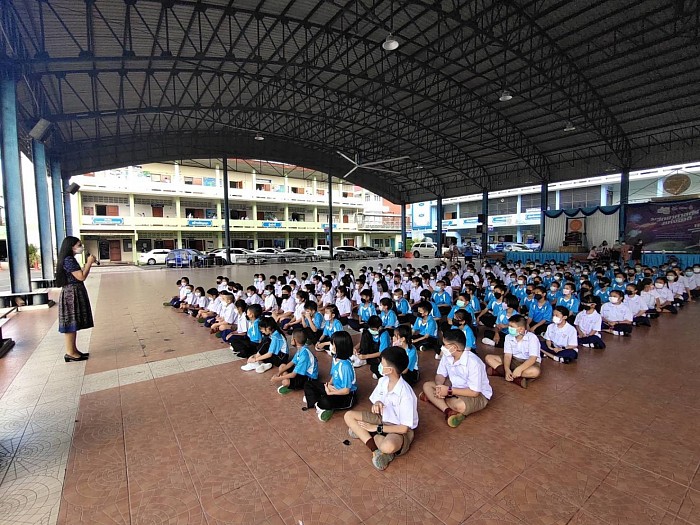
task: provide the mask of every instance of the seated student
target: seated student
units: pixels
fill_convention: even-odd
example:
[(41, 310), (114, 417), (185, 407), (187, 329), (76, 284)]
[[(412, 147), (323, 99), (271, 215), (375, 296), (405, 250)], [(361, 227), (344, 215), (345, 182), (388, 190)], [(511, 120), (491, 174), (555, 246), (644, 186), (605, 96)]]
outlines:
[(369, 289), (363, 289), (360, 295), (361, 299), (360, 305), (357, 310), (357, 319), (353, 318), (348, 319), (348, 324), (353, 330), (358, 331), (366, 329), (368, 319), (372, 316), (377, 314), (375, 306), (372, 300), (372, 291)]
[(302, 324), (305, 310), (305, 305), (308, 300), (308, 294), (299, 288), (295, 293), (295, 306), (293, 318), (290, 319), (285, 325), (283, 329), (287, 334), (291, 334), (295, 328), (303, 328)]
[(199, 309), (196, 316), (198, 323), (204, 323), (208, 317), (217, 315), (217, 310), (220, 304), (219, 293), (216, 288), (210, 288), (206, 293), (207, 299), (207, 303), (206, 307)]
[(410, 304), (405, 298), (403, 289), (400, 287), (396, 287), (393, 292), (393, 299), (399, 325), (400, 324), (412, 324), (415, 320), (415, 316), (411, 312)]
[(486, 337), (482, 338), (482, 343), (488, 346), (503, 347), (504, 339), (508, 332), (508, 321), (512, 316), (517, 314), (519, 305), (517, 298), (513, 294), (508, 294), (505, 298), (504, 302), (506, 307), (500, 309), (495, 325), (493, 330), (487, 330), (483, 333)]
[(693, 277), (694, 275), (692, 267), (687, 267), (683, 272), (679, 267), (677, 270), (678, 280), (677, 278), (678, 285), (683, 291), (683, 297), (684, 301), (693, 301), (693, 297), (692, 292), (695, 288), (695, 282)]
[(277, 373), (271, 378), (271, 382), (280, 384), (276, 391), (281, 395), (285, 395), (295, 390), (302, 390), (308, 380), (316, 380), (318, 377), (318, 362), (316, 357), (307, 344), (307, 336), (303, 329), (297, 327), (292, 334), (292, 345), (298, 349), (290, 362), (280, 365)]
[(217, 321), (225, 305), (223, 303), (223, 296), (226, 294), (232, 293), (225, 290), (218, 292), (218, 296), (212, 304), (203, 322), (205, 328), (211, 328), (213, 324)]
[(274, 285), (268, 283), (263, 291), (263, 316), (268, 316), (277, 314), (279, 308), (277, 300), (275, 293)]
[(568, 282), (562, 286), (562, 294), (556, 302), (556, 306), (562, 306), (568, 309), (570, 313), (567, 319), (568, 322), (573, 325), (574, 319), (580, 308), (580, 301), (575, 295), (575, 287), (572, 282)]
[(221, 304), (220, 313), (210, 325), (210, 334), (214, 334), (218, 337), (223, 337), (223, 330), (230, 330), (236, 319), (235, 312), (235, 307), (233, 304), (233, 294), (227, 291), (221, 293)]
[(450, 294), (445, 289), (446, 285), (445, 281), (441, 279), (436, 282), (436, 286), (434, 290), (431, 298), (433, 303), (437, 305), (440, 312), (442, 316), (446, 316), (449, 312), (452, 304), (452, 298)]
[(609, 301), (601, 306), (602, 327), (603, 331), (619, 336), (623, 335), (628, 337), (631, 333), (633, 328), (633, 314), (623, 302), (623, 294), (618, 290), (612, 290), (609, 295)]
[[(431, 293), (428, 289), (424, 289), (421, 294), (423, 301), (429, 304), (431, 308), (431, 315), (435, 321), (437, 323), (441, 321), (442, 315), (437, 305), (433, 301), (432, 303)], [(413, 309), (417, 311), (417, 306)]]
[(530, 283), (526, 285), (526, 294), (524, 298), (520, 300), (520, 304), (519, 313), (522, 315), (527, 316), (534, 305), (536, 305), (538, 301), (534, 299), (535, 288), (534, 284)]
[(283, 285), (281, 289), (279, 310), (273, 315), (273, 319), (283, 328), (293, 319), (296, 307), (296, 296), (292, 296), (292, 290), (290, 285)]
[(451, 329), (459, 329), (464, 333), (466, 341), (465, 346), (474, 353), (476, 349), (476, 340), (475, 335), (470, 325), (472, 324), (472, 318), (469, 312), (463, 309), (460, 309), (455, 312), (452, 322)]
[(614, 281), (610, 287), (610, 291), (615, 290), (619, 291), (624, 292), (626, 283), (626, 277), (624, 272), (617, 270), (614, 274)]
[(540, 344), (542, 352), (551, 359), (558, 362), (566, 363), (570, 363), (578, 357), (578, 338), (576, 328), (567, 322), (570, 314), (567, 308), (562, 306), (554, 307), (552, 323), (548, 326), (544, 335), (544, 339)]
[(327, 351), (330, 344), (331, 336), (337, 332), (343, 331), (343, 327), (341, 323), (337, 318), (338, 314), (337, 308), (333, 305), (325, 306), (324, 313), (324, 320), (322, 328), (322, 334), (315, 346), (315, 351)]
[(404, 379), (409, 385), (416, 385), (420, 377), (418, 366), (418, 358), (417, 351), (412, 342), (412, 332), (411, 327), (405, 325), (401, 325), (395, 330), (392, 342), (393, 346), (404, 348), (408, 358), (408, 364), (401, 374)]
[(600, 299), (601, 303), (605, 303), (608, 302), (609, 295), (611, 290), (609, 288), (610, 280), (605, 277), (599, 277), (597, 283), (597, 287), (594, 291), (594, 295)]
[(538, 337), (532, 332), (527, 330), (527, 320), (518, 314), (509, 319), (509, 333), (506, 337), (504, 345), (504, 352), (503, 357), (491, 354), (485, 357), (488, 375), (504, 377), (506, 381), (515, 383), (523, 388), (527, 388), (528, 383), (540, 376), (541, 351)]
[(347, 411), (344, 416), (350, 437), (360, 439), (368, 448), (372, 454), (372, 463), (377, 470), (384, 470), (395, 457), (407, 454), (414, 437), (414, 431), (418, 424), (417, 399), (413, 390), (401, 376), (401, 371), (407, 367), (408, 358), (404, 350), (398, 347), (390, 347), (382, 355), (382, 364), (385, 374), (379, 381), (369, 398), (372, 403), (371, 411)]
[(387, 330), (388, 330), (390, 335), (392, 335), (394, 330), (399, 324), (398, 318), (395, 313), (393, 309), (393, 303), (391, 299), (387, 298), (383, 298), (380, 302), (379, 309), (380, 309), (379, 316), (382, 322), (382, 326)]
[(557, 281), (552, 281), (547, 292), (547, 299), (553, 307), (562, 295), (560, 291), (560, 283)]
[[(486, 407), (493, 394), (486, 372), (484, 363), (474, 354), (466, 349), (465, 345), (466, 341), (463, 332), (459, 330), (447, 330), (443, 336), (442, 357), (438, 366), (435, 380), (424, 383), (423, 389), (418, 398), (423, 401), (429, 402), (443, 412), (448, 425), (453, 428), (459, 426), (465, 417)], [(449, 378), (450, 385), (445, 384)]]
[(230, 328), (221, 331), (221, 337), (222, 341), (231, 344), (235, 340), (245, 338), (247, 334), (249, 323), (246, 313), (247, 306), (244, 300), (240, 299), (234, 302), (234, 314), (231, 318), (233, 321)]
[(700, 298), (700, 264), (695, 264), (692, 269), (693, 275), (690, 277), (688, 277), (689, 281), (689, 285), (690, 295), (692, 299), (696, 299)]
[(208, 298), (203, 287), (196, 287), (194, 290), (194, 297), (187, 310), (187, 311), (191, 316), (196, 317), (199, 311), (203, 310), (207, 307), (208, 303)]
[(638, 286), (633, 283), (628, 283), (626, 287), (625, 294), (624, 303), (633, 314), (633, 326), (651, 326), (651, 322), (647, 315), (647, 308), (645, 300), (637, 292), (645, 287), (641, 283)]
[(319, 420), (326, 422), (331, 418), (335, 410), (343, 410), (350, 409), (354, 405), (357, 388), (354, 368), (349, 360), (353, 352), (352, 337), (346, 332), (341, 330), (332, 334), (329, 343), (332, 362), (329, 381), (325, 383), (318, 380), (307, 381), (304, 387), (305, 395), (303, 399), (308, 409), (315, 408)]
[(467, 308), (469, 301), (469, 294), (465, 292), (459, 292), (455, 301), (455, 302), (447, 316), (446, 322), (441, 324), (440, 328), (443, 332), (448, 329), (449, 329), (451, 324), (452, 324), (454, 315), (458, 310)]
[(216, 277), (216, 281), (217, 289), (216, 287), (217, 292), (219, 291), (226, 290), (228, 285), (228, 280), (226, 277), (226, 283), (225, 285), (223, 284), (224, 280), (224, 276), (220, 275)]
[(363, 331), (360, 341), (354, 348), (354, 352), (350, 359), (355, 369), (369, 363), (374, 379), (378, 379), (381, 374), (379, 373), (380, 356), (383, 351), (391, 345), (391, 337), (387, 330), (382, 326), (382, 322), (379, 316), (372, 316), (368, 321), (368, 328)]
[(318, 304), (310, 299), (304, 304), (304, 313), (301, 325), (307, 336), (307, 342), (312, 345), (316, 344), (322, 335), (324, 318), (323, 314), (317, 311)]
[(246, 298), (245, 300), (246, 304), (251, 305), (256, 304), (262, 306), (264, 305), (264, 301), (258, 294), (257, 288), (254, 286), (248, 286), (246, 289)]
[(178, 295), (172, 297), (170, 301), (163, 302), (163, 306), (171, 306), (175, 308), (179, 308), (181, 303), (185, 299), (187, 291), (187, 286), (189, 283), (188, 277), (183, 277), (175, 282), (178, 289)]
[(680, 283), (677, 275), (673, 269), (669, 269), (666, 274), (667, 285), (669, 289), (673, 294), (674, 299), (673, 302), (674, 306), (678, 307), (682, 307), (687, 299), (686, 290), (682, 283)]
[(194, 285), (188, 284), (185, 290), (185, 296), (184, 300), (180, 302), (179, 309), (181, 313), (188, 313), (188, 311), (191, 306), (195, 301), (194, 289)]
[(582, 296), (581, 303), (582, 309), (577, 315), (574, 323), (578, 333), (578, 344), (588, 348), (605, 349), (606, 345), (600, 336), (600, 332), (602, 328), (602, 318), (596, 309), (597, 305), (594, 296), (590, 295)]
[(258, 348), (262, 341), (262, 336), (259, 327), (260, 318), (262, 313), (262, 307), (258, 304), (248, 305), (246, 312), (246, 316), (249, 322), (248, 328), (245, 336), (231, 341), (231, 349), (240, 357), (247, 358), (258, 352)]
[(436, 351), (436, 359), (439, 359), (438, 334), (437, 324), (432, 316), (432, 307), (430, 303), (426, 302), (422, 302), (418, 304), (417, 314), (417, 318), (413, 326), (413, 342), (418, 345), (420, 352), (425, 351), (432, 350)]
[(506, 308), (506, 304), (504, 300), (505, 296), (505, 285), (497, 284), (493, 287), (492, 298), (488, 300), (486, 307), (477, 315), (477, 322), (485, 326), (492, 328), (495, 326), (498, 315), (502, 309)]
[(547, 301), (544, 287), (540, 286), (535, 288), (534, 298), (536, 302), (532, 305), (528, 313), (529, 323), (528, 330), (536, 335), (540, 335), (545, 332), (547, 325), (551, 322), (552, 316), (552, 305)]
[(659, 317), (660, 313), (656, 310), (657, 304), (657, 298), (654, 292), (654, 285), (651, 278), (644, 277), (638, 284), (641, 290), (639, 294), (646, 309), (646, 316), (650, 319), (655, 319)]
[(333, 289), (331, 281), (327, 280), (322, 282), (321, 287), (321, 292), (319, 295), (319, 304), (324, 308), (329, 305), (333, 305), (335, 301), (335, 293)]
[(276, 321), (270, 317), (262, 317), (259, 321), (259, 330), (264, 337), (269, 338), (269, 344), (261, 345), (256, 353), (248, 358), (247, 363), (240, 368), (244, 371), (250, 371), (254, 370), (258, 373), (264, 373), (274, 366), (278, 367), (283, 364), (287, 363), (289, 359), (289, 350), (286, 338)]
[(423, 300), (421, 295), (424, 290), (421, 283), (421, 278), (417, 276), (414, 276), (411, 281), (411, 288), (409, 292), (409, 303), (412, 307), (412, 311), (414, 311), (418, 304)]
[(655, 308), (658, 313), (666, 313), (677, 314), (678, 310), (674, 303), (674, 293), (668, 288), (666, 279), (663, 277), (657, 277), (654, 284), (654, 288), (651, 292), (655, 298), (656, 302), (656, 306)]
[(335, 305), (338, 311), (338, 319), (343, 326), (348, 325), (352, 312), (352, 305), (350, 300), (348, 297), (348, 289), (342, 285), (337, 287), (336, 294)]

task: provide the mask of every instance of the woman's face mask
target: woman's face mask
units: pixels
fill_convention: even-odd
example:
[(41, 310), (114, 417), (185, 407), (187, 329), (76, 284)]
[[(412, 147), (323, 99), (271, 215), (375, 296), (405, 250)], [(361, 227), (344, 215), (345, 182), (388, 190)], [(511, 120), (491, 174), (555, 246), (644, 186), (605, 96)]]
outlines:
[(84, 251), (84, 246), (80, 245), (76, 245), (73, 249), (74, 253), (78, 255), (83, 253)]

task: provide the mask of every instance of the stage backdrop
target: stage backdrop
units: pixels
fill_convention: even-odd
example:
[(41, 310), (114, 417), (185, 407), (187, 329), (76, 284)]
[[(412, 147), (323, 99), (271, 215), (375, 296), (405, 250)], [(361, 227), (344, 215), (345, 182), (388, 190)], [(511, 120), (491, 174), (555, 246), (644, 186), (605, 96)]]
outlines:
[(666, 202), (654, 202), (628, 205), (626, 224), (626, 239), (629, 244), (635, 244), (640, 237), (644, 243), (644, 251), (688, 252), (695, 253), (700, 252), (700, 199)]
[(551, 252), (558, 252), (563, 244), (568, 225), (568, 219), (575, 218), (585, 218), (585, 225), (580, 225), (584, 232), (583, 242), (585, 247), (589, 248), (594, 245), (598, 246), (606, 239), (611, 246), (619, 235), (619, 206), (594, 207), (560, 210), (545, 211), (545, 243), (542, 251)]

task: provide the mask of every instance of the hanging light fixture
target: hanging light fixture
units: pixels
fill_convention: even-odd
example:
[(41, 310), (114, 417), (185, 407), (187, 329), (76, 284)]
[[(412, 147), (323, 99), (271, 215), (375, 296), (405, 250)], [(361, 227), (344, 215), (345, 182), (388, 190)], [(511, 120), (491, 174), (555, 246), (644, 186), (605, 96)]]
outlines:
[(571, 132), (575, 130), (576, 130), (576, 128), (574, 124), (570, 121), (567, 121), (566, 125), (564, 129), (565, 132)]
[(258, 132), (255, 136), (254, 139), (257, 141), (262, 141), (266, 139)]
[(503, 90), (500, 95), (499, 100), (499, 101), (503, 102), (510, 101), (513, 97), (511, 93), (507, 90)]
[(383, 49), (387, 51), (391, 51), (395, 50), (399, 47), (399, 43), (394, 37), (391, 32), (389, 33), (386, 38), (384, 42), (382, 44)]

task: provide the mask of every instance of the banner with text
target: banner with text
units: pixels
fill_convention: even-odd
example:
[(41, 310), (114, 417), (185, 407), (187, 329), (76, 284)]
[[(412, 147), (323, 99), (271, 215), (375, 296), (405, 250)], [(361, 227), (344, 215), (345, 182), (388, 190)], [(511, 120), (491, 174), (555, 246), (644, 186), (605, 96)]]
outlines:
[(640, 238), (644, 243), (644, 249), (650, 251), (677, 251), (700, 252), (700, 198), (686, 201), (662, 202), (654, 202), (628, 205), (627, 210), (626, 233), (626, 242), (633, 246)]

